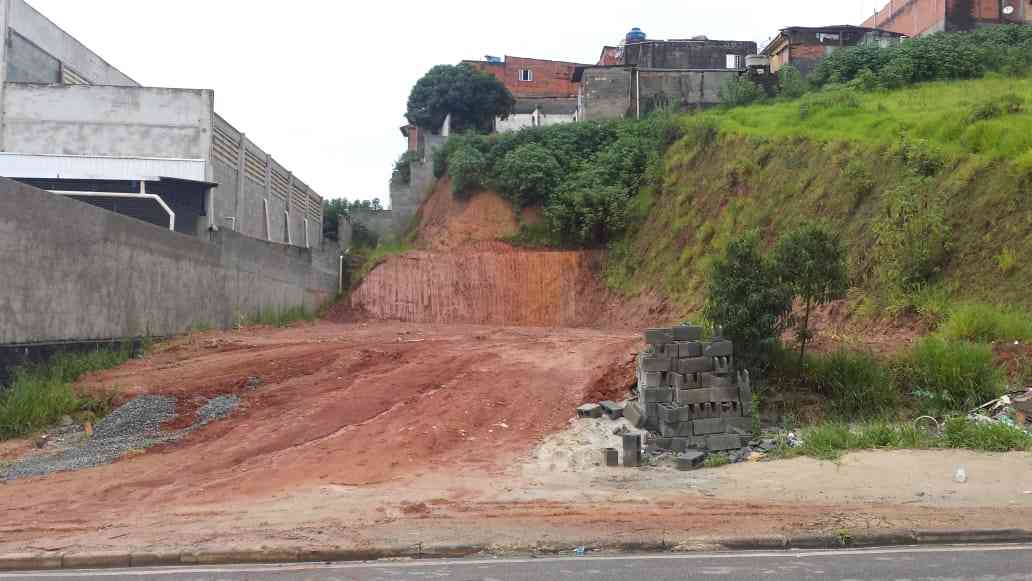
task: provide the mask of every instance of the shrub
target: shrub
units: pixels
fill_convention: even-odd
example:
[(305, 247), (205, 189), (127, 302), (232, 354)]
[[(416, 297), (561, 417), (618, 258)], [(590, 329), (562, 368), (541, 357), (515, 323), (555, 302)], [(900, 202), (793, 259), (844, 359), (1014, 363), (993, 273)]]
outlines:
[(548, 195), (556, 190), (561, 178), (561, 168), (553, 155), (543, 146), (536, 144), (526, 144), (518, 147), (507, 154), (500, 160), (495, 169), (496, 181), (500, 191), (508, 197), (517, 208), (544, 201)]
[(868, 68), (864, 68), (858, 73), (856, 77), (846, 84), (850, 89), (867, 92), (875, 91), (881, 88), (881, 84), (879, 79), (872, 70)]
[(845, 248), (838, 236), (822, 225), (808, 222), (781, 236), (774, 250), (773, 267), (782, 284), (804, 303), (804, 315), (802, 321), (797, 323), (797, 338), (800, 348), (800, 364), (804, 361), (806, 344), (812, 339), (809, 326), (812, 307), (845, 297), (848, 285)]
[(806, 81), (799, 70), (795, 67), (791, 65), (785, 65), (778, 71), (779, 87), (780, 95), (790, 99), (802, 97), (809, 89)]
[(453, 190), (457, 193), (468, 195), (478, 189), (482, 189), (487, 181), (488, 170), (486, 158), (480, 151), (471, 145), (466, 144), (457, 148), (448, 155), (447, 162), (448, 172), (452, 179)]
[(992, 349), (988, 346), (962, 341), (951, 341), (935, 336), (920, 339), (896, 369), (897, 379), (900, 385), (911, 390), (924, 412), (934, 415), (945, 415), (958, 412), (965, 412), (999, 396), (1003, 385), (1003, 372), (994, 365)]
[(1002, 274), (1007, 275), (1012, 274), (1017, 267), (1017, 256), (1010, 248), (1004, 247), (996, 257), (997, 266)]
[(807, 377), (821, 393), (828, 397), (830, 410), (834, 415), (844, 418), (865, 418), (889, 416), (897, 410), (901, 401), (901, 395), (893, 381), (888, 369), (872, 353), (846, 350), (840, 350), (829, 354), (816, 356), (810, 360), (807, 369)]
[(967, 119), (967, 123), (975, 123), (981, 121), (993, 119), (1005, 115), (1021, 113), (1024, 109), (1024, 100), (1020, 97), (1012, 93), (999, 97), (978, 103), (972, 106)]
[(1032, 341), (1032, 314), (1018, 309), (982, 304), (964, 304), (954, 308), (939, 330), (940, 335), (949, 340), (962, 340), (980, 342), (1009, 341)]
[(685, 122), (684, 133), (687, 139), (694, 145), (702, 147), (713, 144), (719, 135), (719, 127), (716, 120), (709, 117), (692, 116)]
[(883, 287), (900, 294), (910, 294), (925, 286), (944, 267), (949, 256), (951, 229), (945, 218), (946, 203), (943, 195), (929, 191), (928, 184), (922, 180), (912, 180), (886, 192), (881, 217), (871, 225), (875, 235), (874, 260)]
[(583, 245), (592, 245), (605, 242), (613, 235), (621, 233), (625, 227), (629, 197), (625, 191), (614, 187), (599, 187), (587, 189), (575, 189), (558, 193), (552, 197), (545, 209), (545, 216), (550, 228), (557, 238), (563, 241)]
[(734, 76), (723, 83), (719, 89), (718, 95), (722, 103), (728, 106), (732, 107), (749, 105), (762, 99), (764, 95), (763, 90), (755, 83), (745, 76)]
[(81, 353), (63, 353), (56, 355), (45, 364), (19, 367), (14, 370), (9, 387), (0, 393), (0, 440), (23, 436), (44, 428), (57, 422), (62, 416), (83, 412), (103, 415), (110, 406), (110, 398), (84, 396), (75, 392), (71, 384), (84, 374), (118, 366), (129, 359), (131, 352), (129, 348), (114, 350), (99, 350)]
[(716, 258), (710, 268), (704, 314), (713, 324), (722, 326), (726, 335), (734, 338), (736, 351), (747, 366), (765, 366), (784, 326), (786, 316), (791, 310), (791, 291), (781, 284), (773, 267), (760, 253), (758, 233), (753, 232), (731, 241), (722, 255)]

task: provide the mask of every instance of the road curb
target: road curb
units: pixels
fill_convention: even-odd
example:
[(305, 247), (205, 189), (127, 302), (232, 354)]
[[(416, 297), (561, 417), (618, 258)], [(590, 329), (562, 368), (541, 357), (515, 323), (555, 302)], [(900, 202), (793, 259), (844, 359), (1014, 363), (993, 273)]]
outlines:
[(713, 550), (735, 551), (758, 550), (821, 549), (991, 543), (1019, 543), (1032, 542), (1032, 530), (1016, 529), (961, 529), (931, 530), (922, 529), (910, 531), (894, 531), (853, 534), (846, 531), (836, 534), (794, 535), (779, 535), (686, 539), (673, 544), (664, 540), (611, 543), (596, 541), (553, 543), (521, 547), (515, 546), (498, 547), (476, 544), (417, 545), (404, 547), (379, 547), (359, 549), (330, 548), (320, 549), (255, 549), (177, 552), (95, 553), (52, 553), (0, 555), (0, 571), (24, 571), (154, 567), (194, 565), (238, 565), (270, 563), (329, 562), (364, 562), (388, 559), (435, 559), (507, 554), (555, 555), (600, 552), (635, 554), (648, 554)]

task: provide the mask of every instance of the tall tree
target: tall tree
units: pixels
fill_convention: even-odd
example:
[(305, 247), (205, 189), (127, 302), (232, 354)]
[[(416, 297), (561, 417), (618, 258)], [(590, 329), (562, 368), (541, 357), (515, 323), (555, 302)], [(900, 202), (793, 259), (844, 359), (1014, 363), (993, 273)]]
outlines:
[(473, 130), (485, 133), (492, 131), (495, 117), (506, 118), (514, 111), (515, 99), (506, 87), (494, 76), (466, 64), (454, 65), (437, 65), (416, 83), (409, 96), (406, 116), (409, 122), (424, 129), (435, 131), (441, 127), (446, 117), (451, 114), (452, 128), (458, 131)]

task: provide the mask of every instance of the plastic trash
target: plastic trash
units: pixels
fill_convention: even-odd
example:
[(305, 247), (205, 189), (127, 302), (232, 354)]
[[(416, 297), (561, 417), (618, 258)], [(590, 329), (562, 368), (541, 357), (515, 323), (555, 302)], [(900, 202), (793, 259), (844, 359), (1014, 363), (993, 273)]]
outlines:
[(582, 546), (581, 547), (577, 547), (575, 550), (575, 555), (578, 556), (585, 556), (586, 552), (586, 548)]
[(957, 468), (954, 477), (954, 481), (958, 483), (965, 483), (967, 480), (967, 476), (966, 469), (962, 466)]

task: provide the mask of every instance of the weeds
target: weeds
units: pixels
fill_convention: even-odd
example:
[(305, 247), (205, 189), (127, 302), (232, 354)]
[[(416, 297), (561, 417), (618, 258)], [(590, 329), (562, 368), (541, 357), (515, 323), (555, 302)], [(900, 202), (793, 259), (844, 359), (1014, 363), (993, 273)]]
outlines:
[(58, 421), (62, 416), (80, 413), (89, 413), (100, 417), (111, 409), (111, 398), (107, 396), (89, 396), (76, 393), (71, 384), (84, 374), (118, 366), (130, 358), (131, 350), (128, 346), (117, 350), (98, 350), (80, 353), (61, 353), (54, 356), (45, 364), (24, 366), (14, 370), (10, 386), (0, 393), (0, 440), (23, 436), (44, 428)]
[(983, 423), (957, 417), (948, 419), (945, 424), (943, 438), (945, 445), (952, 448), (965, 448), (993, 452), (1004, 452), (1014, 450), (1032, 451), (1032, 435), (1021, 429), (1000, 423), (990, 422)]
[(887, 368), (871, 353), (843, 349), (826, 355), (819, 355), (810, 359), (807, 366), (807, 374), (818, 390), (829, 398), (830, 411), (834, 416), (846, 418), (850, 417), (869, 418), (890, 415), (898, 408), (901, 401), (901, 394), (894, 383)]
[(703, 462), (703, 468), (716, 468), (730, 464), (730, 461), (726, 455), (720, 454), (708, 454)]
[(1032, 314), (1019, 309), (983, 304), (966, 304), (955, 307), (940, 328), (940, 334), (945, 338), (951, 340), (963, 340), (981, 342), (1008, 341), (1032, 341)]
[(903, 358), (896, 367), (896, 379), (899, 384), (910, 388), (920, 407), (926, 414), (942, 416), (955, 412), (965, 412), (999, 396), (1003, 386), (1003, 372), (995, 366), (992, 350), (989, 346), (962, 341), (949, 341), (940, 337), (927, 337), (917, 342), (909, 355)]

